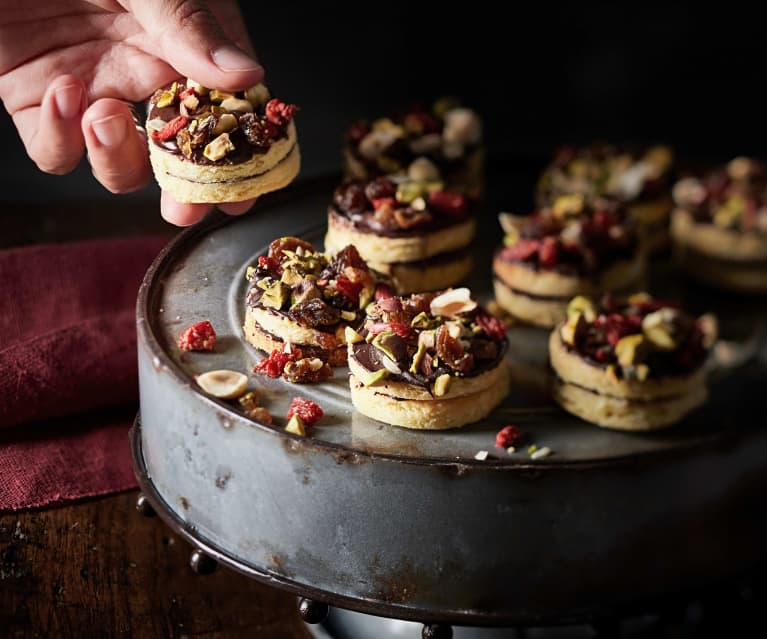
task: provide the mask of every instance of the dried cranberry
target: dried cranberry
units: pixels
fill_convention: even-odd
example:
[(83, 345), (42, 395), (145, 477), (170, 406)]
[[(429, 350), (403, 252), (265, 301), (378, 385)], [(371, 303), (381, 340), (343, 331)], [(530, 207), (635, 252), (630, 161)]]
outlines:
[(178, 341), (178, 348), (185, 351), (213, 351), (216, 341), (216, 333), (210, 321), (205, 320), (187, 327), (181, 334)]
[(343, 185), (337, 188), (334, 195), (334, 203), (339, 210), (350, 215), (362, 214), (367, 208), (367, 201), (365, 197), (363, 189), (360, 185), (352, 183), (352, 184)]
[(428, 204), (431, 209), (439, 213), (457, 217), (465, 214), (468, 209), (468, 205), (466, 197), (461, 194), (447, 191), (434, 191), (428, 194)]
[(560, 252), (558, 239), (555, 237), (544, 237), (541, 243), (539, 251), (539, 262), (542, 267), (547, 268), (552, 268), (556, 266), (558, 262)]
[(476, 321), (485, 333), (487, 335), (491, 338), (500, 341), (505, 337), (506, 329), (505, 323), (500, 319), (482, 311), (476, 315)]
[(272, 241), (269, 246), (268, 252), (268, 256), (278, 261), (281, 261), (284, 255), (284, 251), (288, 251), (295, 252), (299, 247), (306, 251), (314, 252), (314, 248), (312, 244), (299, 238), (291, 236), (285, 236)]
[(541, 244), (539, 240), (521, 239), (511, 246), (504, 248), (501, 253), (502, 259), (509, 261), (519, 261), (523, 262), (530, 261), (537, 256)]
[(353, 282), (346, 278), (338, 278), (336, 281), (336, 289), (356, 307), (359, 303), (359, 294), (363, 287), (363, 284), (359, 282)]
[(380, 177), (373, 180), (366, 185), (364, 191), (367, 198), (371, 201), (394, 198), (396, 191), (396, 186), (392, 181), (385, 177)]
[(285, 366), (288, 362), (296, 361), (302, 357), (302, 353), (299, 348), (293, 347), (289, 353), (279, 349), (274, 349), (269, 356), (263, 359), (253, 368), (253, 373), (264, 374), (272, 378), (278, 378), (283, 374)]
[(286, 418), (288, 421), (294, 415), (299, 416), (306, 426), (311, 426), (317, 423), (322, 417), (324, 413), (321, 407), (312, 401), (301, 397), (295, 397), (291, 403)]
[(495, 445), (496, 447), (506, 449), (520, 441), (523, 435), (522, 431), (518, 427), (511, 425), (507, 425), (496, 434)]
[(165, 142), (175, 138), (179, 131), (185, 127), (189, 123), (189, 118), (179, 115), (164, 125), (163, 128), (157, 131), (151, 131), (152, 140)]
[(277, 126), (285, 126), (291, 121), (295, 114), (299, 109), (296, 105), (283, 103), (281, 100), (275, 98), (270, 100), (266, 105), (265, 110), (265, 115), (268, 121)]
[(362, 121), (354, 124), (348, 131), (348, 137), (351, 141), (355, 143), (359, 143), (370, 131), (370, 125), (366, 122)]
[(258, 261), (258, 270), (260, 274), (275, 276), (280, 277), (283, 271), (283, 270), (280, 264), (273, 257), (267, 256), (259, 256)]
[(627, 335), (633, 334), (641, 331), (641, 318), (617, 314), (601, 315), (594, 321), (596, 326), (603, 329), (607, 342), (614, 347), (621, 338)]

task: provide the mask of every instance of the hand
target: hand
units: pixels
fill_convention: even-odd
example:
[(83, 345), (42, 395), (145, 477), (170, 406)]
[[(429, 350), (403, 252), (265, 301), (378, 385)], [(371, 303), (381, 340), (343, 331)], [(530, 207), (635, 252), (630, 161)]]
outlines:
[[(94, 176), (112, 193), (126, 193), (141, 188), (152, 178), (145, 136), (136, 130), (127, 102), (143, 101), (157, 88), (169, 83), (181, 75), (192, 78), (204, 85), (229, 90), (244, 89), (263, 80), (263, 69), (256, 61), (235, 0), (218, 0), (209, 3), (193, 0), (0, 0), (0, 97), (13, 119), (28, 153), (42, 171), (61, 175), (75, 169), (86, 149)], [(161, 199), (162, 217), (177, 225), (193, 224), (212, 208), (203, 204), (180, 204), (164, 192)], [(253, 200), (219, 206), (229, 214), (241, 214), (252, 206)]]

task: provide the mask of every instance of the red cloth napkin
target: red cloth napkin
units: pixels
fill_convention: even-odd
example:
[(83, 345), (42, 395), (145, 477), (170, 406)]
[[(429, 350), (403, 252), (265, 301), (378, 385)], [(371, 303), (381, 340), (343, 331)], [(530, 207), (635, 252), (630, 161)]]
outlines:
[[(14, 510), (126, 489), (136, 485), (130, 463), (127, 430), (136, 411), (137, 393), (135, 303), (140, 280), (167, 238), (114, 239), (0, 250), (0, 439), (0, 510)], [(127, 406), (128, 410), (103, 412), (104, 407)]]

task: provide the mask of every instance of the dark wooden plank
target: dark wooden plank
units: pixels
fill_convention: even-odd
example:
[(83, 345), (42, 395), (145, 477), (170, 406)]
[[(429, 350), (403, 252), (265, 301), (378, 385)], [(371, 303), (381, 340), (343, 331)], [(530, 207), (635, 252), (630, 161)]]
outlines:
[(221, 566), (215, 574), (203, 577), (195, 575), (188, 566), (190, 547), (166, 528), (159, 519), (142, 517), (135, 509), (135, 491), (69, 506), (36, 512), (0, 515), (0, 637), (158, 637), (220, 639), (232, 637), (263, 637), (273, 639), (307, 639), (311, 637), (298, 616), (295, 597), (261, 584)]

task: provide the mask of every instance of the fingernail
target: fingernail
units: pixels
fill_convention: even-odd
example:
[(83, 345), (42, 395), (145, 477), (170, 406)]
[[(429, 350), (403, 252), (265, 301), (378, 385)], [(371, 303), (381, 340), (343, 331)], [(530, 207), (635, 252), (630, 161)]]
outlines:
[(227, 72), (258, 71), (263, 68), (252, 58), (238, 48), (233, 45), (225, 45), (211, 52), (211, 56), (214, 62), (222, 71)]
[(93, 121), (91, 124), (92, 129), (101, 146), (111, 147), (118, 146), (125, 139), (128, 129), (128, 123), (126, 118), (122, 115), (115, 115)]
[(63, 119), (71, 119), (79, 115), (82, 107), (83, 99), (83, 89), (78, 85), (68, 85), (55, 89), (54, 94), (54, 99), (59, 116)]

